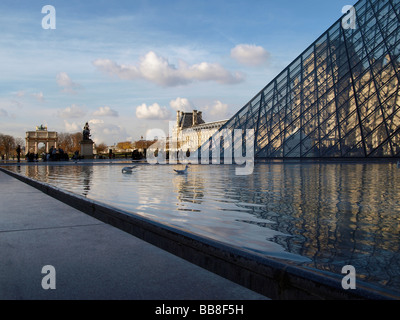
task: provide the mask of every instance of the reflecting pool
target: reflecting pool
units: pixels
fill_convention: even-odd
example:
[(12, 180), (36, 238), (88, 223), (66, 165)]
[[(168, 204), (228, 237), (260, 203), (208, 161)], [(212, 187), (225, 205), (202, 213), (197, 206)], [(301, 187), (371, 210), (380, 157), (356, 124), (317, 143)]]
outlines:
[(183, 166), (153, 165), (140, 165), (129, 174), (122, 174), (122, 168), (127, 165), (45, 165), (16, 167), (12, 169), (27, 176), (100, 202), (208, 237), (271, 257), (283, 259), (314, 268), (333, 272), (340, 275), (343, 266), (352, 265), (356, 268), (357, 276), (364, 281), (400, 291), (400, 170), (393, 163), (276, 163), (256, 164), (253, 174), (248, 176), (235, 176), (235, 166), (214, 165), (192, 165), (187, 175), (178, 175), (173, 171)]

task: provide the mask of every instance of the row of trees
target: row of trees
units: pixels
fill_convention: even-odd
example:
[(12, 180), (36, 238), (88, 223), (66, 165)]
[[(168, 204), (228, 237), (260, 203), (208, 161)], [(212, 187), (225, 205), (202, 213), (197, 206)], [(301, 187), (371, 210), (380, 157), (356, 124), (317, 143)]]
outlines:
[[(0, 158), (4, 159), (8, 159), (16, 157), (16, 149), (18, 145), (22, 148), (25, 146), (25, 140), (21, 138), (15, 138), (9, 135), (5, 135), (0, 133)], [(81, 132), (71, 134), (69, 133), (58, 133), (58, 143), (57, 147), (62, 149), (66, 153), (72, 155), (75, 151), (80, 150), (80, 143), (83, 137)], [(95, 146), (98, 153), (107, 152), (107, 145), (103, 143)], [(46, 152), (43, 146), (43, 150), (39, 150), (39, 154)], [(25, 154), (28, 153), (29, 150), (25, 150)], [(26, 156), (22, 154), (21, 157)]]
[[(80, 150), (80, 143), (83, 139), (83, 134), (80, 132), (76, 133), (72, 133), (74, 134), (66, 133), (62, 133), (58, 134), (58, 147), (64, 150), (64, 152), (71, 154), (73, 154), (75, 151)], [(97, 153), (103, 153), (107, 152), (107, 145), (104, 143), (100, 143), (99, 145), (95, 145), (95, 146)]]
[(150, 146), (156, 142), (156, 140), (149, 141), (145, 140), (140, 140), (135, 142), (127, 141), (123, 142), (119, 142), (116, 147), (117, 147), (118, 150), (122, 150), (127, 151), (133, 149), (139, 149), (144, 150), (149, 148), (149, 146)]
[(16, 155), (16, 149), (19, 144), (22, 147), (25, 143), (23, 139), (21, 138), (13, 138), (15, 137), (9, 135), (5, 135), (0, 133), (0, 153), (1, 159), (8, 159), (13, 156)]

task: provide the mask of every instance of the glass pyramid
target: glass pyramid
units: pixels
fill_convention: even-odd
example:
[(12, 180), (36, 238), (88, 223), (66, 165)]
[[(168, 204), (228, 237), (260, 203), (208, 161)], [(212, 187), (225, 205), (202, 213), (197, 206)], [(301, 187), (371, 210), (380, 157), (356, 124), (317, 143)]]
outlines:
[(320, 37), (223, 126), (220, 130), (229, 130), (242, 129), (244, 135), (245, 129), (253, 129), (255, 137), (254, 146), (255, 158), (377, 158), (400, 157), (400, 95), (399, 90), (400, 58), (400, 0), (361, 0), (354, 5), (356, 22), (353, 28), (345, 27), (346, 14)]

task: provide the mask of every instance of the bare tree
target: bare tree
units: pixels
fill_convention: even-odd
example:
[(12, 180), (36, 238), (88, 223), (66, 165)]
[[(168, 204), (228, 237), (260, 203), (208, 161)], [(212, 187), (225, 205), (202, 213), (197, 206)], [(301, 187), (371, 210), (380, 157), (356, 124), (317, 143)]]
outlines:
[(102, 153), (107, 151), (107, 145), (104, 143), (100, 143), (100, 144), (96, 146), (97, 153)]
[(83, 137), (82, 133), (78, 132), (76, 133), (59, 133), (58, 136), (58, 147), (62, 149), (63, 149), (64, 152), (69, 153), (73, 153), (80, 150), (80, 142), (82, 141)]
[(73, 147), (73, 143), (72, 134), (66, 133), (59, 133), (58, 136), (58, 147), (64, 150), (64, 152), (69, 153), (71, 153), (75, 151)]
[(71, 135), (72, 142), (72, 145), (73, 151), (79, 151), (80, 149), (80, 143), (83, 139), (83, 134), (80, 132), (78, 132)]
[(5, 155), (5, 159), (8, 160), (10, 157), (10, 155), (15, 153), (16, 145), (15, 138), (9, 135), (2, 135), (1, 133), (0, 138), (0, 149), (3, 155), (4, 154)]
[(20, 146), (21, 148), (25, 146), (25, 140), (22, 138), (19, 137), (15, 139), (15, 144)]

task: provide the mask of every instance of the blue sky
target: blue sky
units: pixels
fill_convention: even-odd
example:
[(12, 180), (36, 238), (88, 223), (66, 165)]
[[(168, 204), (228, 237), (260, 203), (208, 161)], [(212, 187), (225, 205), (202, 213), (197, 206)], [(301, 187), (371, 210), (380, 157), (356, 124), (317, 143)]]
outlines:
[[(151, 129), (161, 129), (167, 132), (169, 121), (176, 119), (176, 110), (201, 110), (206, 121), (228, 119), (240, 109), (342, 15), (343, 6), (355, 3), (340, 0), (322, 1), (312, 0), (294, 1), (222, 0), (204, 1), (184, 0), (76, 1), (0, 0), (0, 133), (24, 138), (26, 131), (34, 130), (37, 125), (46, 124), (51, 131), (72, 132), (81, 131), (85, 123), (89, 120), (95, 142), (109, 145), (122, 141), (138, 139)], [(46, 15), (41, 12), (44, 5), (52, 5), (56, 11), (56, 29), (42, 29), (42, 20)]]

